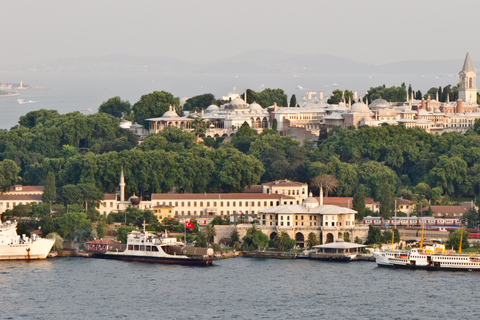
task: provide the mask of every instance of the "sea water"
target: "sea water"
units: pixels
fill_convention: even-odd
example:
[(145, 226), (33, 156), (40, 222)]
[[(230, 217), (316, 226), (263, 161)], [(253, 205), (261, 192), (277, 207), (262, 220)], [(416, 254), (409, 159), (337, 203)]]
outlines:
[(373, 262), (355, 262), (345, 263), (308, 260), (268, 259), (236, 257), (231, 259), (217, 260), (212, 267), (199, 267), (79, 258), (56, 258), (43, 261), (0, 261), (0, 319), (254, 319), (471, 319), (480, 318), (480, 312), (477, 307), (477, 284), (480, 273), (468, 272), (430, 272), (422, 270), (403, 270), (380, 268)]

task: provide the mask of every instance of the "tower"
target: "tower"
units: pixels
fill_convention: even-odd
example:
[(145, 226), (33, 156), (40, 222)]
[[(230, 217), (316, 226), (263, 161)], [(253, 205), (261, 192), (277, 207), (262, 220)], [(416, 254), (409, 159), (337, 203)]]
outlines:
[(458, 94), (460, 99), (467, 104), (476, 104), (477, 99), (476, 76), (476, 72), (474, 72), (470, 58), (469, 53), (467, 52), (464, 63), (462, 71), (459, 72), (460, 81), (460, 85)]
[(125, 201), (125, 183), (124, 178), (123, 165), (121, 169), (120, 182), (119, 184), (120, 188), (120, 201), (123, 202)]

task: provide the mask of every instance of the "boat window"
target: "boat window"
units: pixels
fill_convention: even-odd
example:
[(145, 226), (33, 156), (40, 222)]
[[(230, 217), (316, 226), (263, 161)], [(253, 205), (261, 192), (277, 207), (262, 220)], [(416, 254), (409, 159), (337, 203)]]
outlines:
[(133, 250), (133, 245), (128, 245), (128, 250)]
[(159, 251), (157, 246), (152, 246), (152, 250), (151, 251), (159, 252), (157, 251)]
[(152, 246), (151, 248), (151, 246), (146, 246), (146, 251), (151, 251)]
[(140, 245), (140, 251), (145, 251), (145, 245)]
[(134, 250), (139, 250), (139, 245), (134, 245)]

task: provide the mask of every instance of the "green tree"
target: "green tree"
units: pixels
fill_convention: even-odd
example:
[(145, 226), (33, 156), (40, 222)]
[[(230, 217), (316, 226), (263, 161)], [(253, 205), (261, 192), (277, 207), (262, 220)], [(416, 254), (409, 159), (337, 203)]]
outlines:
[(14, 161), (7, 159), (6, 159), (1, 162), (0, 163), (0, 191), (1, 191), (5, 192), (10, 190), (16, 183), (18, 179), (18, 174), (19, 174), (21, 170)]
[(99, 238), (104, 238), (108, 227), (105, 217), (101, 216), (101, 217), (97, 225), (96, 231)]
[(155, 91), (152, 93), (148, 94), (141, 97), (139, 101), (132, 106), (132, 110), (134, 114), (133, 118), (136, 123), (143, 124), (145, 128), (148, 128), (148, 125), (145, 119), (164, 116), (162, 115), (168, 111), (170, 106), (174, 107), (175, 109), (179, 107), (179, 98), (174, 97), (171, 93), (163, 91)]
[(294, 93), (291, 97), (290, 102), (289, 108), (290, 107), (296, 107), (297, 105), (296, 97)]
[(338, 104), (343, 101), (346, 103), (350, 101), (354, 102), (353, 96), (353, 92), (348, 90), (342, 91), (338, 89), (335, 89), (332, 93), (331, 97), (327, 100), (328, 105), (329, 104)]
[(213, 224), (212, 225), (211, 223), (207, 225), (206, 232), (207, 242), (207, 246), (210, 246), (210, 243), (214, 241), (214, 236), (218, 235), (217, 234), (216, 230)]
[(199, 112), (203, 109), (207, 109), (210, 105), (214, 105), (216, 104), (216, 100), (213, 94), (208, 93), (206, 94), (199, 95), (188, 99), (185, 103), (183, 107), (184, 112), (185, 111), (190, 111)]
[(372, 225), (369, 225), (369, 230), (367, 235), (367, 239), (365, 242), (366, 245), (377, 244), (381, 242), (382, 238), (381, 229)]
[(276, 235), (273, 241), (274, 247), (281, 251), (285, 250), (285, 249), (289, 250), (295, 247), (296, 243), (295, 239), (291, 239), (289, 235), (284, 230)]
[(263, 248), (265, 249), (268, 244), (269, 240), (267, 235), (266, 235), (259, 229), (254, 225), (252, 225), (252, 227), (248, 229), (246, 234), (243, 240), (242, 248), (248, 250), (256, 250), (254, 249), (261, 250), (262, 247)]
[(54, 239), (55, 241), (54, 245), (52, 249), (56, 252), (59, 252), (63, 250), (63, 245), (64, 241), (63, 239), (59, 234), (55, 232), (50, 232), (52, 233), (48, 233), (45, 238), (48, 239)]
[(135, 226), (120, 226), (117, 230), (118, 233), (117, 240), (123, 243), (126, 243), (128, 234), (134, 230), (135, 230)]
[(319, 244), (315, 233), (311, 232), (308, 236), (307, 243), (308, 248), (310, 249), (314, 246)]
[(232, 233), (230, 237), (230, 245), (234, 246), (235, 242), (239, 242), (240, 241), (239, 232), (235, 229)]
[(353, 210), (357, 211), (356, 218), (357, 221), (362, 221), (365, 215), (365, 188), (363, 184), (360, 184), (356, 190), (355, 194), (354, 194), (352, 203), (353, 209)]
[(197, 137), (205, 133), (207, 129), (207, 123), (203, 121), (203, 120), (200, 114), (192, 121), (192, 127), (194, 130), (194, 132)]
[(85, 213), (77, 212), (69, 212), (61, 216), (58, 220), (59, 231), (64, 239), (72, 240), (76, 242), (82, 242), (86, 241), (91, 240), (92, 226), (90, 221)]
[(463, 228), (463, 237), (462, 234), (462, 229), (457, 229), (455, 232), (449, 235), (445, 245), (447, 250), (448, 249), (452, 248), (457, 251), (458, 251), (460, 246), (460, 240), (462, 240), (462, 249), (466, 249), (469, 247), (468, 238), (469, 233), (465, 230)]
[(130, 114), (131, 110), (131, 105), (129, 101), (122, 101), (119, 96), (118, 96), (111, 98), (101, 104), (98, 110), (99, 113), (104, 113), (109, 114), (115, 117), (120, 119), (124, 116)]
[(253, 129), (251, 129), (247, 122), (244, 122), (240, 128), (235, 134), (232, 138), (232, 143), (235, 148), (244, 153), (248, 153), (251, 143), (256, 140), (259, 136), (257, 131)]
[(42, 197), (42, 202), (48, 204), (54, 203), (56, 196), (56, 195), (55, 174), (53, 172), (49, 172), (47, 175), (46, 180), (44, 191)]

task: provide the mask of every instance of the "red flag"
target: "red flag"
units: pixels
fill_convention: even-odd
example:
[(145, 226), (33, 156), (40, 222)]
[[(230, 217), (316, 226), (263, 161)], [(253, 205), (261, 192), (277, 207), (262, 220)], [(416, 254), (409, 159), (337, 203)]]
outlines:
[(194, 229), (194, 224), (190, 222), (185, 221), (185, 227), (190, 229)]

